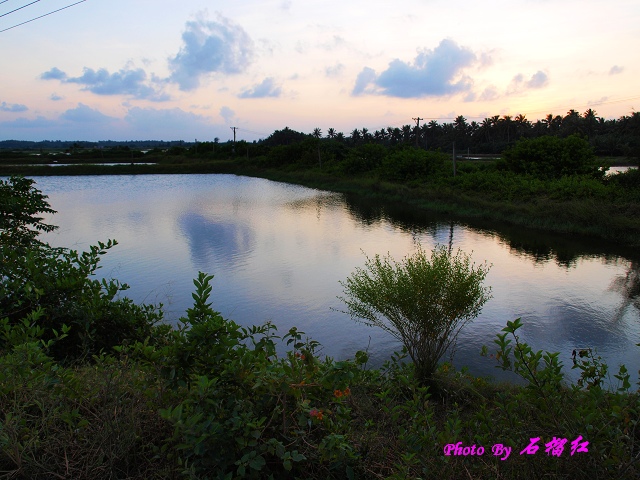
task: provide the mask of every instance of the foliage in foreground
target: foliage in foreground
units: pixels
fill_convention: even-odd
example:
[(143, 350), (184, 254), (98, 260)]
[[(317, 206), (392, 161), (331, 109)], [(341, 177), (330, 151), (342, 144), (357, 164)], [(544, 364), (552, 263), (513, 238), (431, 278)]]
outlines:
[[(317, 358), (318, 345), (293, 328), (281, 338), (291, 349), (283, 358), (275, 354), (276, 331), (269, 325), (244, 329), (208, 309), (209, 277), (202, 274), (196, 281), (195, 303), (182, 328), (172, 332), (161, 345), (142, 342), (118, 349), (118, 353), (93, 357), (93, 363), (65, 367), (46, 354), (53, 341), (43, 342), (38, 327), (27, 322), (3, 329), (4, 348), (0, 352), (0, 470), (6, 478), (248, 478), (464, 478), (615, 478), (636, 478), (640, 471), (639, 393), (631, 391), (630, 375), (622, 368), (616, 376), (618, 392), (606, 391), (590, 357), (581, 361), (583, 386), (566, 386), (558, 355), (535, 351), (518, 340), (519, 321), (509, 323), (496, 340), (499, 366), (513, 371), (528, 382), (524, 387), (497, 385), (441, 365), (435, 375), (439, 388), (435, 397), (428, 387), (420, 387), (411, 364), (403, 362), (406, 354), (396, 355), (380, 369), (365, 369), (367, 352), (358, 352), (353, 360), (339, 361)], [(483, 456), (444, 455), (447, 444), (484, 447)], [(527, 454), (527, 447), (536, 437), (540, 452)], [(583, 451), (572, 452), (571, 443), (578, 438)], [(496, 443), (504, 446), (499, 457), (491, 453)]]
[[(438, 384), (437, 394), (419, 384), (413, 364), (405, 362), (406, 353), (396, 355), (380, 369), (365, 369), (369, 354), (357, 351), (353, 360), (336, 361), (318, 356), (319, 345), (294, 328), (280, 338), (272, 324), (243, 328), (211, 309), (211, 276), (201, 273), (195, 281), (194, 304), (177, 330), (156, 324), (155, 312), (141, 307), (140, 318), (147, 320), (146, 328), (125, 330), (117, 345), (105, 344), (100, 352), (91, 353), (96, 346), (73, 334), (83, 326), (73, 323), (55, 328), (47, 316), (56, 309), (73, 307), (65, 295), (48, 295), (46, 305), (27, 305), (21, 315), (0, 310), (0, 478), (25, 479), (73, 478), (78, 479), (148, 478), (221, 479), (266, 478), (450, 478), (637, 478), (640, 473), (640, 396), (623, 366), (615, 376), (618, 391), (604, 390), (604, 363), (587, 352), (575, 361), (582, 374), (577, 385), (566, 386), (558, 354), (534, 351), (517, 337), (520, 321), (509, 322), (496, 341), (498, 366), (524, 378), (527, 386), (499, 385), (452, 370), (448, 364), (440, 365), (433, 378)], [(17, 298), (7, 282), (18, 272), (33, 291), (46, 291), (41, 282), (50, 280), (48, 256), (22, 256), (2, 264), (1, 298)], [(483, 456), (444, 455), (446, 445), (485, 447)], [(55, 349), (65, 342), (92, 347), (72, 361)], [(68, 272), (91, 283), (95, 269), (75, 267)], [(31, 277), (25, 274), (24, 262), (30, 262), (44, 274)], [(96, 295), (90, 287), (76, 292), (77, 302)], [(531, 439), (538, 439), (539, 453), (526, 454)], [(276, 342), (285, 341), (289, 352), (278, 357)], [(501, 456), (492, 455), (493, 445), (502, 444)], [(103, 307), (89, 300), (87, 313)], [(103, 302), (119, 304), (106, 296)]]

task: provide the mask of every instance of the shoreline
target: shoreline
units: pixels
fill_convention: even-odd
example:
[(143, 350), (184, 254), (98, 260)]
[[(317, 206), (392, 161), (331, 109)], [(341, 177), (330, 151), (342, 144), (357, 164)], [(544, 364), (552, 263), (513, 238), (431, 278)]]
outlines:
[(306, 170), (263, 168), (248, 164), (244, 160), (172, 164), (136, 164), (108, 165), (92, 164), (60, 166), (0, 166), (0, 176), (20, 175), (27, 176), (128, 175), (161, 174), (235, 174), (283, 182), (340, 193), (349, 194), (400, 204), (425, 211), (453, 216), (463, 220), (478, 221), (484, 223), (497, 223), (557, 234), (577, 235), (600, 239), (622, 247), (640, 247), (640, 206), (618, 205), (589, 198), (559, 200), (543, 195), (530, 201), (514, 199), (508, 200), (496, 200), (477, 192), (455, 191), (452, 187), (415, 182), (409, 184), (395, 183), (364, 176), (347, 178), (314, 168)]

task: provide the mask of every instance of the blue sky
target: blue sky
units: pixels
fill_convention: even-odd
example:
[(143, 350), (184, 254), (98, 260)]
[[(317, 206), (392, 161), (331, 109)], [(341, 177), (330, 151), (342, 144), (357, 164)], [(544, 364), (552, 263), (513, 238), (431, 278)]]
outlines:
[(640, 103), (639, 72), (640, 2), (625, 0), (594, 1), (590, 0), (522, 0), (474, 1), (406, 0), (400, 4), (386, 1), (274, 0), (224, 2), (192, 0), (90, 0), (15, 28), (10, 27), (71, 4), (78, 0), (43, 0), (9, 14), (33, 0), (5, 0), (0, 7), (0, 140), (143, 140), (227, 140), (237, 126), (239, 138), (254, 141), (286, 126), (304, 132), (332, 127), (347, 134), (355, 128), (376, 129), (413, 123), (412, 117), (448, 121), (461, 114), (471, 121), (489, 116), (525, 114), (530, 120), (592, 107), (601, 117), (612, 118), (630, 114)]

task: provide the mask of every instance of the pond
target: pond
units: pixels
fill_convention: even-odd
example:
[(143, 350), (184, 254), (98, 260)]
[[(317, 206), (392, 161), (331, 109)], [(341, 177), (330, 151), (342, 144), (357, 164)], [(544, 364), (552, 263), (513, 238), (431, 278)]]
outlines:
[(167, 321), (176, 322), (192, 304), (193, 280), (200, 270), (213, 275), (212, 307), (244, 326), (273, 321), (281, 335), (294, 325), (324, 346), (321, 354), (339, 359), (352, 358), (357, 350), (369, 349), (374, 367), (380, 365), (402, 346), (385, 332), (351, 321), (340, 299), (343, 281), (370, 256), (389, 253), (398, 260), (415, 251), (418, 241), (427, 250), (440, 243), (470, 253), (476, 263), (488, 262), (492, 267), (486, 279), (493, 296), (477, 319), (461, 332), (453, 364), (469, 367), (471, 373), (513, 380), (495, 367), (495, 361), (478, 355), (484, 344), (493, 352), (493, 340), (509, 319), (522, 318), (521, 338), (534, 348), (559, 352), (569, 378), (577, 378), (577, 370), (570, 370), (572, 349), (593, 347), (616, 374), (618, 364), (625, 363), (636, 380), (640, 362), (640, 295), (640, 262), (636, 252), (610, 246), (603, 242), (495, 225), (473, 225), (407, 208), (299, 186), (234, 175), (117, 175), (107, 176), (35, 177), (37, 187), (49, 196), (49, 203), (58, 213), (46, 220), (61, 227), (42, 239), (53, 245), (82, 250), (97, 242), (115, 238), (119, 243), (103, 259), (100, 275), (119, 279), (132, 287), (125, 294), (138, 302), (162, 303)]

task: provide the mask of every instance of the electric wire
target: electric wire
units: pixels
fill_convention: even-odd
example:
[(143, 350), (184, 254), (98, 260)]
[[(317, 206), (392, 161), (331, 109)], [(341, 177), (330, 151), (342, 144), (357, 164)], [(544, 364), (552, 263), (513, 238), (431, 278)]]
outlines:
[(4, 32), (6, 31), (36, 20), (66, 9), (85, 2), (87, 0), (82, 0), (77, 2), (58, 9), (31, 19), (26, 21), (1, 30), (0, 29), (0, 33)]
[(253, 131), (240, 127), (239, 126), (238, 130), (249, 133), (255, 135), (262, 135), (269, 136), (270, 134), (262, 132), (257, 132)]
[(0, 18), (8, 15), (15, 12), (34, 4), (39, 2), (41, 0), (35, 0), (35, 1), (8, 12), (4, 14), (0, 15)]

